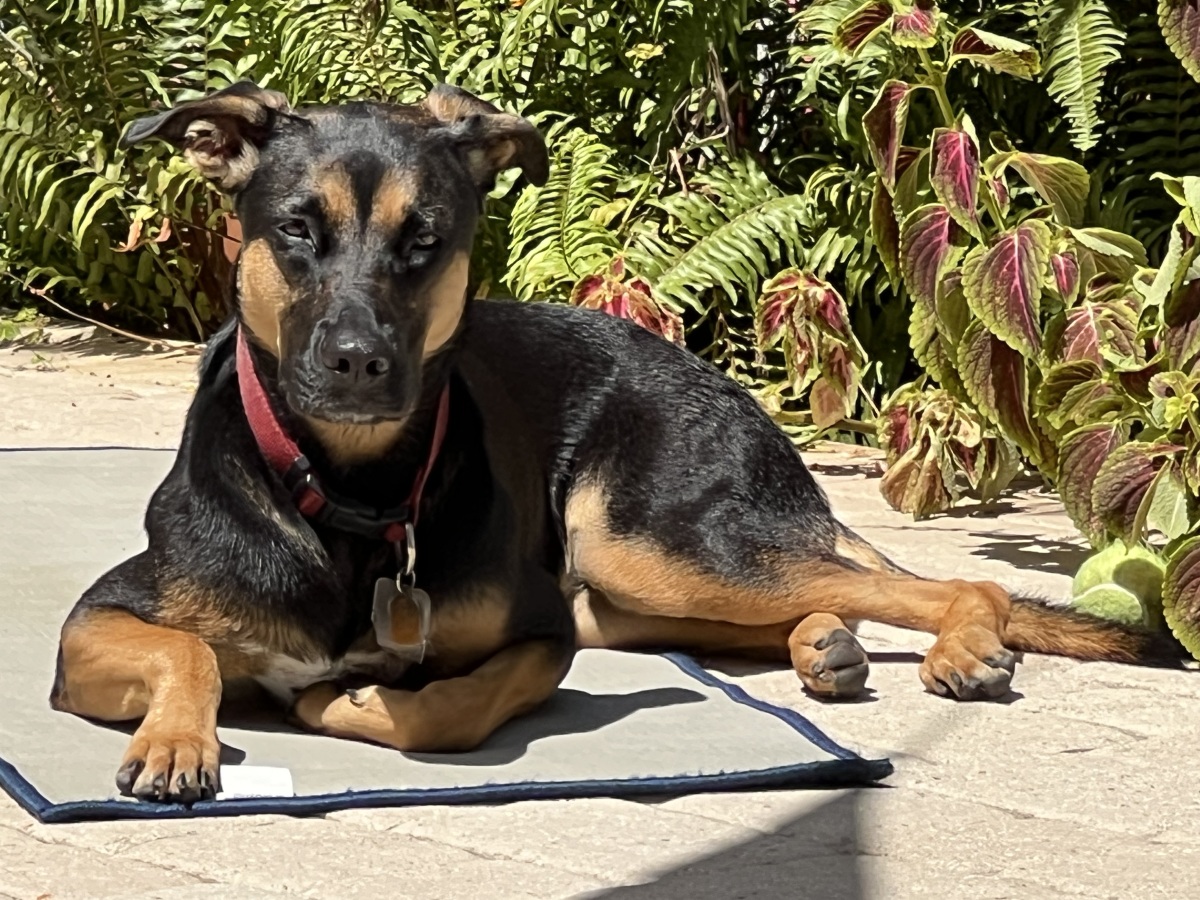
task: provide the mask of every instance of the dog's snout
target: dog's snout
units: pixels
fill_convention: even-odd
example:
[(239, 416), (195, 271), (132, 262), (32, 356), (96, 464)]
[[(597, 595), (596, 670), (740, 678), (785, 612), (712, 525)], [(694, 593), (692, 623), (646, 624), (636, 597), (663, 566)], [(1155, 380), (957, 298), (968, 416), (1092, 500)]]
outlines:
[(318, 356), (321, 364), (335, 376), (341, 376), (350, 381), (368, 380), (384, 377), (392, 367), (384, 340), (381, 335), (371, 333), (360, 328), (353, 327), (348, 323), (339, 322), (325, 333), (318, 348)]

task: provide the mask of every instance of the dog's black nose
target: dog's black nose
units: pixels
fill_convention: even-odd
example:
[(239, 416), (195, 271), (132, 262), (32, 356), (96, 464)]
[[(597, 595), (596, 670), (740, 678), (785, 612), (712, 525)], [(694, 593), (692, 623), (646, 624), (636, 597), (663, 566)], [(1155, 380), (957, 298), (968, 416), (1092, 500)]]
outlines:
[(351, 334), (345, 329), (335, 328), (327, 332), (319, 347), (319, 359), (327, 369), (352, 381), (382, 377), (389, 371), (390, 365), (382, 340), (376, 338)]

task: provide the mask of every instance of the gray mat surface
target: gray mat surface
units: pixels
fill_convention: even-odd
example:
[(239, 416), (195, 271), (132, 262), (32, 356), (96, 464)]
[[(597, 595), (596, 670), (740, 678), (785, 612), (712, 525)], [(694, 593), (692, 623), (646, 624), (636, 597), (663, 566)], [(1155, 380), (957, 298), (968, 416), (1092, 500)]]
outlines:
[(562, 689), (544, 708), (503, 728), (477, 751), (465, 754), (410, 754), (292, 731), (273, 717), (222, 723), (223, 765), (283, 766), (291, 771), (296, 797), (222, 800), (187, 807), (144, 804), (115, 797), (113, 777), (130, 732), (51, 711), (48, 705), (59, 625), (79, 594), (103, 571), (146, 546), (140, 522), (150, 494), (172, 464), (172, 452), (113, 450), (0, 451), (0, 683), (4, 684), (6, 718), (0, 726), (0, 785), (42, 821), (273, 812), (310, 813), (360, 806), (485, 802), (542, 797), (621, 796), (727, 789), (865, 783), (886, 777), (892, 766), (885, 760), (865, 760), (834, 743), (801, 715), (751, 699), (738, 688), (720, 681), (686, 657), (587, 651), (580, 653)]

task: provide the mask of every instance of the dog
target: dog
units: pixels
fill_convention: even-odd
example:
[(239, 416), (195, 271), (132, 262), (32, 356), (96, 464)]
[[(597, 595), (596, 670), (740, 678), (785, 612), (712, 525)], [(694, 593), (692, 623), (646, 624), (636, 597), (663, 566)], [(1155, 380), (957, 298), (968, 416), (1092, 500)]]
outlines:
[(81, 596), (62, 627), (52, 707), (103, 722), (140, 720), (116, 775), (120, 792), (148, 801), (193, 802), (218, 790), (217, 712), (226, 685), (250, 680), (277, 696), (294, 722), (312, 731), (411, 751), (464, 752), (555, 693), (578, 648), (671, 649), (788, 662), (818, 698), (847, 699), (864, 691), (869, 661), (852, 628), (865, 619), (936, 634), (919, 671), (926, 690), (963, 701), (1005, 696), (1021, 650), (1169, 665), (1183, 654), (1166, 636), (1016, 600), (992, 582), (926, 580), (901, 569), (840, 523), (791, 442), (744, 389), (698, 357), (623, 319), (567, 306), (467, 299), (468, 262), (484, 198), (501, 172), (515, 168), (532, 185), (546, 182), (549, 162), (544, 140), (530, 123), (456, 88), (440, 85), (414, 106), (362, 103), (293, 109), (280, 93), (242, 83), (132, 123), (122, 139), (127, 147), (157, 138), (171, 143), (213, 185), (232, 196), (244, 233), (236, 277), (236, 314), (209, 342), (174, 466), (153, 495), (145, 520), (149, 548), (104, 574)]

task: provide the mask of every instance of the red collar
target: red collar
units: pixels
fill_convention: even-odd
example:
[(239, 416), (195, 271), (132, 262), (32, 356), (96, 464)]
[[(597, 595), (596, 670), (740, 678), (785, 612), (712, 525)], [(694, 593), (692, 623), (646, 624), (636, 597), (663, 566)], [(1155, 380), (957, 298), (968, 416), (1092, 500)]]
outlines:
[(280, 424), (257, 374), (244, 331), (238, 327), (236, 364), (241, 398), (249, 425), (262, 455), (291, 492), (298, 509), (307, 517), (339, 529), (399, 543), (410, 539), (410, 529), (416, 525), (423, 489), (444, 441), (449, 411), (449, 385), (441, 393), (428, 459), (416, 474), (412, 490), (404, 506), (388, 510), (380, 510), (337, 495), (322, 487), (310, 462)]

